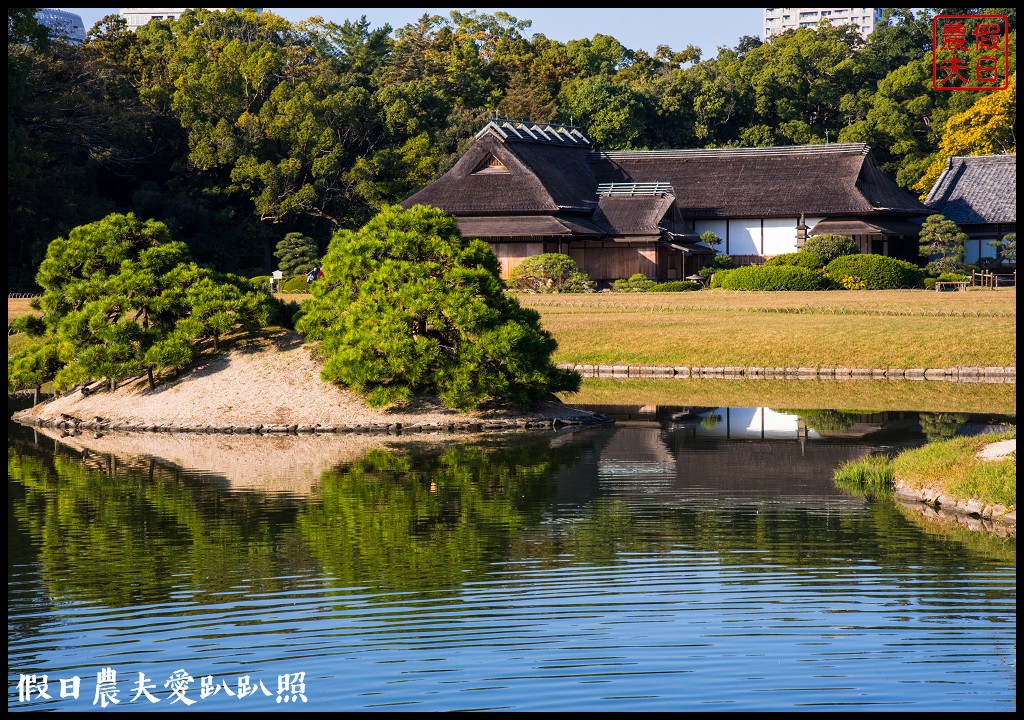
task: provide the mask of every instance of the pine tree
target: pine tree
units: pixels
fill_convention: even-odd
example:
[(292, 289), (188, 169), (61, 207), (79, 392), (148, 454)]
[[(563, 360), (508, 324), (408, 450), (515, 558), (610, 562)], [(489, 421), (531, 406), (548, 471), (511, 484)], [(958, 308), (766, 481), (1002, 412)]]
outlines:
[(340, 230), (333, 236), (324, 263), (324, 279), (312, 287), (312, 298), (305, 302), (295, 328), (312, 341), (319, 341), (319, 351), (326, 360), (321, 376), (327, 381), (341, 383), (364, 395), (371, 406), (383, 406), (407, 401), (416, 393), (436, 393), (447, 406), (464, 409), (503, 402), (529, 407), (554, 392), (578, 390), (580, 375), (554, 366), (551, 357), (557, 341), (539, 325), (539, 315), (503, 292), (497, 259), (486, 242), (462, 239), (454, 217), (436, 208), (420, 205), (404, 211), (398, 206), (387, 206), (359, 231)]
[(268, 290), (254, 289), (244, 277), (218, 274), (194, 264), (184, 243), (173, 241), (165, 224), (152, 220), (141, 222), (132, 214), (111, 214), (97, 222), (75, 228), (66, 237), (52, 240), (35, 279), (44, 290), (38, 305), (43, 312), (42, 325), (25, 328), (43, 336), (41, 341), (8, 360), (8, 392), (52, 381), (58, 391), (104, 378), (111, 384), (146, 372), (153, 386), (155, 371), (180, 368), (193, 358), (202, 339), (212, 339), (216, 348), (221, 334), (232, 329), (261, 327), (266, 321), (271, 301)]
[(920, 234), (920, 254), (929, 260), (927, 268), (934, 276), (946, 272), (962, 272), (964, 268), (965, 246), (968, 236), (962, 232), (957, 224), (940, 214), (934, 214), (925, 219)]
[(280, 260), (278, 265), (285, 278), (308, 273), (311, 268), (318, 264), (319, 254), (316, 243), (313, 239), (298, 232), (290, 232), (277, 245), (274, 255)]

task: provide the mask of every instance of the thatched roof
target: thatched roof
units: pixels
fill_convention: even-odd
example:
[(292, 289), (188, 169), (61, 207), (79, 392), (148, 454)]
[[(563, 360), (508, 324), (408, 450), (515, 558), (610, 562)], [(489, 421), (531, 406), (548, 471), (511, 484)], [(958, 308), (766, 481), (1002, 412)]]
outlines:
[(986, 156), (949, 157), (945, 168), (926, 198), (925, 202), (932, 210), (961, 225), (984, 224), (1016, 224), (1016, 155), (986, 155)]
[(563, 218), (545, 215), (510, 215), (508, 216), (460, 216), (456, 218), (462, 235), (466, 237), (479, 237), (511, 239), (523, 239), (539, 237), (590, 237), (599, 238), (606, 235), (607, 231), (596, 226), (584, 218)]
[(924, 215), (928, 211), (914, 196), (901, 188), (878, 168), (867, 145), (858, 143), (782, 147), (726, 149), (604, 152), (591, 154), (594, 172), (600, 182), (669, 182), (685, 215), (700, 218), (781, 217), (808, 215), (869, 214), (886, 211), (907, 215)]
[(651, 196), (620, 197), (604, 196), (599, 199), (598, 208), (594, 215), (594, 221), (599, 227), (606, 228), (607, 234), (624, 236), (641, 235), (659, 235), (661, 231), (660, 223), (669, 211), (675, 200), (675, 196), (666, 194), (659, 197)]
[(584, 137), (582, 141), (543, 140), (528, 136), (522, 138), (512, 135), (504, 138), (493, 121), (480, 132), (474, 145), (445, 175), (400, 203), (407, 208), (414, 204), (425, 204), (435, 206), (457, 215), (520, 214), (554, 213), (564, 209), (592, 212), (596, 198), (594, 193), (597, 183), (588, 159), (590, 144)]

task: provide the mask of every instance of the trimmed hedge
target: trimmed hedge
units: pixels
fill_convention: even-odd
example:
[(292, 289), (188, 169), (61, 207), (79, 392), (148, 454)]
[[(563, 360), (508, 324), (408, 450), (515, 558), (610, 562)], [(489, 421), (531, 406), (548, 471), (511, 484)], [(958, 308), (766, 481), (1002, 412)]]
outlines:
[(637, 272), (627, 279), (618, 279), (613, 282), (613, 290), (616, 292), (646, 292), (652, 289), (658, 283)]
[(287, 280), (283, 281), (280, 288), (280, 292), (291, 294), (310, 293), (311, 283), (307, 283), (306, 275), (300, 274), (292, 277)]
[(735, 268), (724, 268), (715, 270), (713, 274), (710, 274), (710, 280), (709, 287), (713, 289), (723, 287), (722, 283)]
[(822, 257), (816, 252), (803, 251), (784, 254), (773, 257), (765, 261), (764, 266), (794, 266), (803, 267), (814, 270), (825, 267), (825, 263)]
[(802, 267), (789, 265), (769, 266), (761, 266), (743, 267), (727, 271), (724, 275), (720, 272), (715, 274), (712, 287), (737, 290), (781, 291), (814, 290), (828, 289), (831, 284), (828, 278), (818, 271)]
[(874, 254), (858, 254), (841, 256), (830, 262), (825, 269), (828, 276), (839, 286), (854, 287), (872, 290), (918, 288), (924, 287), (925, 271), (911, 263), (906, 261)]

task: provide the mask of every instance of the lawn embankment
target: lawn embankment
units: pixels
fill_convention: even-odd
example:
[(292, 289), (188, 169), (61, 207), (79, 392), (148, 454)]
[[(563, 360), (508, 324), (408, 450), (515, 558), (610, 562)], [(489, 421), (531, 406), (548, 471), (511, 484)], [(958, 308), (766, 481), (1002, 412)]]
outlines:
[(1012, 512), (1015, 521), (1016, 495), (1016, 460), (1015, 447), (994, 457), (986, 457), (986, 452), (1017, 438), (1014, 428), (1006, 432), (960, 437), (928, 444), (919, 448), (904, 451), (891, 458), (881, 455), (874, 455), (845, 463), (835, 471), (835, 484), (850, 490), (868, 493), (891, 492), (896, 488), (902, 493), (911, 495), (922, 494), (974, 503), (978, 507), (998, 507), (1002, 513)]
[(516, 295), (521, 303), (540, 312), (542, 324), (557, 340), (556, 362), (583, 364), (672, 366), (945, 368), (952, 367), (1016, 367), (1016, 288), (973, 288), (967, 292), (940, 293), (922, 290), (798, 292), (748, 292), (717, 289), (678, 293), (610, 293), (559, 295)]
[(595, 379), (587, 378), (578, 393), (559, 395), (564, 402), (574, 405), (639, 406), (686, 406), (798, 408), (843, 410), (868, 413), (914, 409), (927, 412), (1016, 414), (1016, 385), (1007, 383), (970, 383), (941, 381), (807, 380), (717, 379)]

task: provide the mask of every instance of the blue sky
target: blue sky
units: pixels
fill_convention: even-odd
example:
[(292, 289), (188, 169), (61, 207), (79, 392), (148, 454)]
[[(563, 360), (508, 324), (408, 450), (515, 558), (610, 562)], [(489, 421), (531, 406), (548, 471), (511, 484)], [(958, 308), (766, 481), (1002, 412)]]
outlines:
[[(653, 52), (658, 45), (667, 45), (674, 50), (681, 50), (691, 44), (702, 48), (702, 59), (714, 57), (719, 46), (735, 47), (743, 34), (760, 37), (762, 8), (621, 8), (595, 9), (551, 7), (547, 8), (472, 8), (490, 14), (501, 9), (520, 20), (532, 20), (528, 34), (541, 33), (552, 39), (564, 42), (575, 39), (590, 38), (597, 34), (611, 35), (629, 49)], [(292, 21), (302, 20), (317, 14), (330, 21), (356, 20), (364, 14), (374, 29), (388, 23), (397, 28), (415, 21), (425, 13), (447, 16), (451, 9), (467, 11), (471, 8), (265, 8)], [(61, 8), (81, 16), (86, 30), (105, 15), (118, 13), (118, 8)]]

